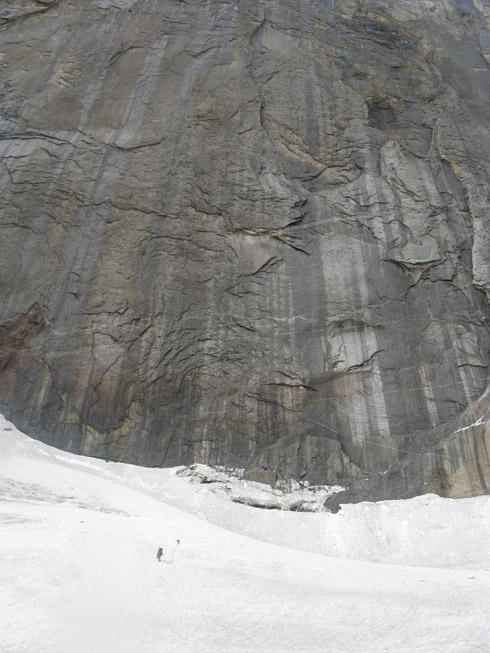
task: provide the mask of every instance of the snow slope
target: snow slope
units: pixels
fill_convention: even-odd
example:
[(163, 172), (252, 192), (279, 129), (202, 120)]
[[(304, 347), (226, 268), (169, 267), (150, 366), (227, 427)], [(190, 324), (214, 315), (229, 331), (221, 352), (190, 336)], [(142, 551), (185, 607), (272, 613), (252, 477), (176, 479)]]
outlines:
[[(0, 417), (0, 653), (162, 653), (166, 652), (229, 653), (383, 653), (465, 653), (490, 651), (490, 497), (448, 500), (430, 495), (411, 500), (345, 506), (338, 514), (274, 512), (231, 503), (217, 491), (176, 475), (175, 470), (146, 469), (69, 455), (29, 439)], [(164, 561), (158, 563), (155, 556), (159, 544), (164, 548)]]

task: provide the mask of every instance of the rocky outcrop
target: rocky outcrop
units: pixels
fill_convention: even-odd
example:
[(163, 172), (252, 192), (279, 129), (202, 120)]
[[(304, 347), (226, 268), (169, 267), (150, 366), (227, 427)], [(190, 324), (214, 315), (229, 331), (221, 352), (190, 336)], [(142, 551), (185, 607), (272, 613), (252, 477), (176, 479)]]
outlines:
[(255, 481), (244, 478), (243, 470), (229, 470), (225, 468), (213, 468), (200, 464), (194, 464), (188, 467), (177, 468), (176, 475), (187, 478), (191, 483), (204, 484), (208, 486), (208, 491), (216, 494), (233, 502), (261, 509), (303, 512), (323, 512), (329, 509), (325, 506), (327, 499), (343, 489), (339, 487), (317, 486), (311, 486), (307, 483), (299, 483), (291, 479), (284, 478), (278, 479), (273, 483), (274, 487), (268, 482)]
[(0, 272), (0, 407), (20, 428), (66, 450), (146, 465), (219, 464), (352, 488), (350, 498), (407, 496), (429, 490), (456, 497), (486, 491), (490, 468), (486, 420), (489, 358), (490, 232), (489, 223), (490, 9), (480, 0), (70, 0), (10, 0), (0, 12), (2, 42), (0, 102), (0, 227), (3, 245)]

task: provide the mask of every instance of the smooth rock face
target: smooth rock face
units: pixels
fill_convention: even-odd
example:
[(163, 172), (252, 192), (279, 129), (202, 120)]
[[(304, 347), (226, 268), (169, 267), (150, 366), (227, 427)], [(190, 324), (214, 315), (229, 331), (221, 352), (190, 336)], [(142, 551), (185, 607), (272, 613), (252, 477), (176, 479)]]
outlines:
[(456, 497), (488, 490), (490, 437), (487, 433), (490, 295), (490, 10), (483, 0), (10, 0), (0, 12), (0, 231), (3, 245), (0, 272), (0, 408), (23, 430), (70, 451), (147, 465), (222, 464), (322, 483), (350, 485), (349, 499), (407, 496), (428, 490)]

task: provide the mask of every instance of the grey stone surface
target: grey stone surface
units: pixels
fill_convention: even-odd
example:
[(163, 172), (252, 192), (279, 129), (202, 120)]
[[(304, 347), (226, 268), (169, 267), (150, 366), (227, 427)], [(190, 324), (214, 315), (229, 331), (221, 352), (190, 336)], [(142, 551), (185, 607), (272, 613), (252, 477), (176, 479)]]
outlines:
[(0, 10), (0, 237), (0, 407), (20, 428), (68, 451), (148, 465), (221, 464), (321, 483), (346, 483), (350, 500), (404, 496), (431, 490), (456, 497), (487, 490), (490, 466), (485, 421), (466, 429), (488, 411), (490, 256), (489, 199), (490, 117), (490, 8), (480, 0), (57, 0), (11, 0)]

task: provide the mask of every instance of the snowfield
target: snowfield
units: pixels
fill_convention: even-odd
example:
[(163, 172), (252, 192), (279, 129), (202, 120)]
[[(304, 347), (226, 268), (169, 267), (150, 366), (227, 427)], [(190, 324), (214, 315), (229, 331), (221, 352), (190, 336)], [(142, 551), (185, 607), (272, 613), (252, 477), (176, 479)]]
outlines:
[[(168, 469), (147, 469), (79, 457), (59, 451), (28, 438), (0, 416), (0, 653), (289, 653), (461, 653), (490, 653), (490, 496), (450, 501), (429, 494), (412, 500), (345, 505), (338, 514), (263, 510), (232, 502), (216, 484), (199, 484)], [(244, 484), (242, 492), (264, 494), (264, 486)], [(165, 551), (161, 564), (154, 557), (160, 544)]]

